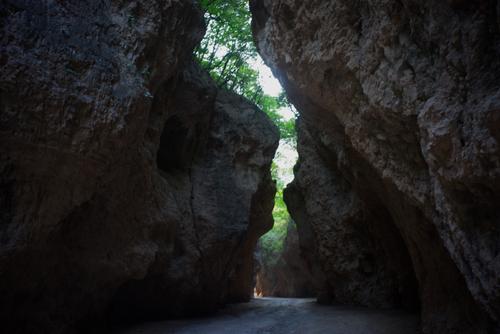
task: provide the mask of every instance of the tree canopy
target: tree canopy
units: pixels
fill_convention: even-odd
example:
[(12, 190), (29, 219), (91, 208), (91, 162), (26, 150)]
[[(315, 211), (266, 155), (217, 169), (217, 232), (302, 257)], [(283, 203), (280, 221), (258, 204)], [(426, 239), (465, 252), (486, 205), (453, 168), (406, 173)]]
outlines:
[(282, 180), (279, 179), (277, 170), (278, 166), (273, 162), (272, 173), (273, 177), (277, 182), (277, 190), (275, 196), (275, 205), (273, 209), (273, 214), (274, 224), (272, 229), (259, 239), (262, 261), (267, 265), (271, 265), (276, 263), (284, 247), (284, 243), (287, 232), (288, 223), (291, 218), (288, 211), (285, 203), (283, 199), (283, 190), (285, 186)]
[[(279, 108), (292, 108), (283, 92), (277, 96), (271, 96), (265, 93), (259, 81), (259, 72), (251, 66), (260, 59), (253, 41), (251, 29), (251, 17), (248, 5), (248, 0), (200, 0), (201, 5), (205, 11), (205, 18), (207, 25), (207, 32), (204, 39), (195, 51), (196, 58), (203, 68), (208, 71), (219, 87), (232, 91), (245, 97), (254, 103), (264, 111), (279, 128), (282, 141), (289, 145), (295, 145), (295, 119), (285, 120), (279, 113)], [(287, 225), (290, 217), (283, 199), (283, 189), (285, 185), (278, 171), (280, 167), (275, 161), (272, 170), (273, 177), (277, 182), (277, 189), (273, 211), (274, 223), (273, 229), (261, 238), (260, 243), (265, 262), (277, 258), (282, 249), (287, 231)]]
[(294, 119), (286, 120), (277, 112), (281, 108), (291, 108), (283, 92), (278, 96), (266, 95), (259, 81), (259, 73), (251, 66), (259, 57), (253, 41), (251, 29), (251, 17), (247, 0), (200, 0), (200, 4), (205, 11), (205, 18), (207, 25), (207, 34), (195, 52), (195, 56), (201, 66), (209, 72), (218, 86), (237, 93), (245, 97), (257, 105), (270, 117), (280, 130), (281, 139), (292, 142), (295, 138)]

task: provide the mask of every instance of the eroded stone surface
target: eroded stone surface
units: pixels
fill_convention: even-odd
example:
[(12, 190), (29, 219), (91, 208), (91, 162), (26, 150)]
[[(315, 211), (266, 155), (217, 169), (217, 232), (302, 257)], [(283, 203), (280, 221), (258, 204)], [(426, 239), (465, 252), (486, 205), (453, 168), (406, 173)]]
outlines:
[[(499, 128), (497, 120), (500, 114), (500, 49), (498, 5), (493, 1), (468, 2), (458, 1), (334, 1), (256, 0), (252, 2), (254, 34), (260, 53), (277, 75), (302, 115), (305, 130), (313, 139), (299, 145), (301, 156), (294, 187), (304, 196), (305, 216), (313, 228), (324, 272), (330, 273), (331, 294), (356, 303), (368, 304), (378, 300), (391, 301), (390, 296), (371, 295), (356, 288), (334, 287), (340, 282), (349, 281), (351, 286), (373, 286), (373, 278), (382, 276), (356, 272), (364, 266), (345, 267), (361, 259), (347, 256), (360, 247), (353, 245), (366, 237), (383, 246), (392, 242), (382, 225), (397, 231), (411, 259), (406, 266), (412, 266), (418, 281), (424, 333), (484, 333), (497, 328), (500, 318), (500, 236), (499, 223), (500, 175)], [(378, 262), (371, 273), (385, 271), (395, 264), (394, 257), (364, 244), (362, 254), (372, 254), (372, 262)], [(325, 229), (341, 228), (345, 234), (357, 225), (362, 227), (362, 232), (353, 232), (354, 238), (340, 237), (347, 242), (331, 244), (331, 238), (324, 236)], [(311, 183), (319, 177), (309, 173), (321, 169), (330, 171), (332, 176), (322, 182), (334, 182), (329, 186)], [(332, 203), (324, 207), (312, 197), (316, 189), (318, 197), (328, 197)], [(314, 167), (305, 149), (321, 157)], [(344, 253), (327, 253), (341, 246)], [(384, 279), (375, 286), (384, 286), (390, 283)], [(334, 277), (345, 272), (348, 277)]]
[(254, 251), (258, 238), (272, 227), (273, 222), (271, 213), (274, 199), (275, 187), (270, 174), (270, 165), (278, 143), (278, 131), (264, 113), (244, 99), (232, 93), (218, 90), (207, 74), (193, 64), (183, 72), (171, 103), (167, 103), (167, 116), (158, 151), (159, 178), (156, 186), (161, 189), (160, 194), (166, 198), (161, 200), (169, 223), (175, 227), (174, 233), (163, 241), (165, 245), (157, 252), (155, 261), (143, 280), (127, 282), (117, 293), (114, 302), (114, 315), (128, 319), (135, 317), (154, 319), (163, 317), (167, 314), (180, 316), (188, 314), (212, 311), (227, 301), (248, 301), (253, 294)]
[(278, 140), (277, 131), (263, 113), (237, 96), (217, 91), (206, 75), (191, 66), (183, 71), (204, 31), (202, 14), (194, 1), (7, 1), (0, 3), (0, 291), (0, 311), (3, 330), (7, 332), (66, 333), (100, 322), (112, 304), (111, 316), (162, 316), (211, 310), (229, 299), (249, 298), (248, 268), (252, 266), (252, 249), (259, 235), (271, 226), (271, 213), (274, 185), (270, 179), (269, 168)]
[(291, 219), (287, 226), (287, 233), (284, 242), (283, 249), (277, 254), (275, 258), (262, 254), (262, 250), (257, 252), (258, 268), (256, 275), (256, 280), (255, 291), (258, 296), (269, 297), (302, 298), (308, 298), (315, 297), (318, 289), (316, 280), (312, 273), (314, 268), (309, 268), (308, 264), (304, 259), (300, 245), (296, 224)]
[(380, 204), (371, 199), (369, 203), (365, 203), (335, 167), (329, 164), (327, 147), (315, 149), (315, 141), (321, 140), (314, 137), (314, 133), (308, 131), (304, 123), (300, 121), (297, 125), (298, 133), (299, 160), (295, 168), (295, 181), (286, 188), (284, 197), (292, 215), (296, 218), (303, 248), (311, 253), (306, 255), (310, 268), (320, 268), (326, 277), (323, 284), (318, 284), (321, 298), (349, 304), (351, 303), (379, 308), (401, 307), (414, 308), (418, 305), (417, 286), (410, 259), (400, 235), (392, 223), (390, 216)]

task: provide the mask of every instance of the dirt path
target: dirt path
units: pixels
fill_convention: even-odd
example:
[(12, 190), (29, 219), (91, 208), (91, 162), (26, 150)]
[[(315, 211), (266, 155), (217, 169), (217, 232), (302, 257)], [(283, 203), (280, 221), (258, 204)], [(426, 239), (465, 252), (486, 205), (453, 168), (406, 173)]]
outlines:
[(285, 333), (308, 334), (410, 334), (417, 333), (418, 316), (397, 311), (379, 311), (341, 306), (322, 306), (317, 304), (311, 299), (258, 298), (249, 303), (228, 306), (216, 315), (212, 317), (160, 322), (143, 324), (117, 333), (120, 334), (258, 334), (278, 334)]

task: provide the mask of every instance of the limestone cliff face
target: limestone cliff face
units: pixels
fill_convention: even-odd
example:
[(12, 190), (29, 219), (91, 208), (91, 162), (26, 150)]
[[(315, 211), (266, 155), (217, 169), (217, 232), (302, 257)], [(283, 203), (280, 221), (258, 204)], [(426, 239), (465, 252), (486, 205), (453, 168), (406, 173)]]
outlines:
[(241, 98), (218, 90), (206, 75), (190, 63), (192, 51), (203, 35), (203, 17), (194, 1), (6, 1), (0, 4), (0, 293), (0, 313), (5, 332), (67, 333), (77, 328), (84, 330), (107, 315), (116, 320), (131, 316), (151, 317), (209, 311), (228, 300), (248, 298), (251, 292), (252, 254), (257, 238), (272, 226), (271, 211), (275, 188), (268, 171), (278, 140), (278, 132), (263, 113)]
[(274, 202), (275, 186), (270, 174), (270, 165), (278, 144), (279, 132), (264, 113), (244, 99), (232, 93), (218, 90), (208, 75), (199, 69), (197, 65), (192, 64), (182, 73), (174, 94), (165, 93), (160, 96), (169, 97), (170, 101), (159, 102), (166, 110), (166, 120), (162, 132), (157, 156), (158, 178), (155, 184), (162, 198), (158, 200), (165, 215), (166, 222), (172, 226), (172, 234), (155, 236), (161, 244), (146, 276), (139, 280), (131, 280), (122, 285), (114, 297), (112, 310), (114, 318), (162, 318), (167, 314), (180, 315), (212, 311), (227, 301), (248, 301), (253, 294), (254, 251), (258, 238), (272, 227), (273, 221), (271, 214)]
[(285, 238), (283, 248), (279, 254), (275, 254), (274, 258), (267, 256), (261, 252), (257, 252), (259, 264), (256, 276), (256, 292), (259, 296), (268, 297), (305, 298), (315, 297), (317, 289), (312, 268), (308, 268), (308, 264), (303, 258), (296, 225), (293, 221), (288, 221), (287, 234)]
[(292, 215), (296, 218), (303, 248), (309, 250), (306, 258), (310, 268), (321, 268), (326, 278), (323, 284), (317, 284), (320, 297), (323, 301), (333, 300), (343, 303), (352, 303), (379, 308), (400, 307), (414, 308), (418, 305), (417, 286), (410, 259), (400, 235), (394, 226), (388, 213), (375, 202), (365, 203), (342, 176), (333, 163), (329, 165), (327, 148), (316, 148), (315, 143), (319, 140), (312, 131), (307, 130), (305, 122), (299, 121), (297, 125), (298, 133), (299, 160), (295, 168), (295, 181), (286, 188), (284, 197)]
[(288, 201), (291, 212), (300, 212), (302, 218), (295, 218), (298, 224), (309, 224), (321, 267), (328, 279), (331, 294), (342, 301), (371, 305), (387, 305), (404, 304), (411, 281), (408, 275), (413, 271), (417, 280), (422, 313), (422, 328), (425, 333), (485, 333), (498, 327), (500, 316), (500, 136), (500, 62), (499, 7), (495, 1), (466, 2), (462, 1), (337, 1), (252, 0), (254, 35), (261, 55), (279, 77), (289, 96), (301, 114), (297, 177), (289, 191), (292, 197), (304, 199), (303, 203)]

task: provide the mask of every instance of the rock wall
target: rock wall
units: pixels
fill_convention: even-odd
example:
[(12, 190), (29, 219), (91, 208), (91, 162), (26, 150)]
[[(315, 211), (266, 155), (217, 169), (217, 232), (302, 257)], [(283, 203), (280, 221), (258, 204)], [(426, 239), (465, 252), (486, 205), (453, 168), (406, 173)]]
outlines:
[(310, 268), (319, 268), (325, 277), (324, 284), (318, 286), (322, 300), (357, 304), (379, 308), (404, 307), (412, 309), (418, 306), (417, 286), (409, 255), (399, 234), (386, 210), (372, 199), (367, 204), (363, 201), (329, 161), (327, 147), (316, 148), (315, 144), (321, 140), (306, 128), (305, 123), (299, 120), (297, 124), (298, 134), (299, 161), (295, 167), (295, 180), (286, 188), (284, 197), (292, 215), (297, 219), (301, 234), (301, 244), (312, 253), (308, 258)]
[(217, 89), (207, 76), (190, 63), (192, 51), (203, 35), (203, 16), (194, 1), (7, 1), (0, 3), (0, 307), (2, 330), (11, 333), (67, 333), (77, 330), (86, 330), (108, 317), (117, 321), (126, 317), (153, 317), (210, 311), (226, 301), (250, 297), (252, 251), (258, 237), (272, 226), (271, 210), (275, 190), (268, 171), (278, 140), (278, 132), (262, 112), (241, 98)]
[(287, 234), (284, 241), (283, 250), (273, 258), (269, 258), (260, 252), (258, 258), (259, 263), (256, 275), (256, 282), (255, 289), (258, 296), (269, 297), (302, 298), (308, 298), (315, 297), (317, 289), (315, 280), (312, 274), (312, 268), (310, 269), (302, 256), (296, 224), (291, 219), (287, 226)]
[(302, 117), (299, 134), (299, 163), (296, 170), (296, 179), (288, 191), (288, 205), (296, 222), (312, 232), (307, 237), (327, 278), (329, 294), (342, 301), (372, 306), (393, 306), (411, 301), (412, 271), (417, 281), (424, 333), (485, 333), (498, 331), (500, 318), (500, 155), (499, 147), (500, 87), (500, 8), (497, 1), (434, 1), (392, 0), (356, 2), (340, 0), (285, 1), (252, 0), (254, 38), (261, 54), (279, 78)]
[(179, 316), (213, 311), (227, 301), (247, 301), (253, 296), (254, 280), (254, 250), (259, 237), (269, 230), (273, 225), (272, 213), (276, 184), (271, 180), (270, 165), (278, 144), (279, 132), (264, 113), (244, 99), (232, 93), (218, 90), (210, 77), (192, 63), (182, 74), (174, 94), (165, 92), (159, 96), (167, 97), (168, 101), (158, 101), (159, 111), (166, 107), (166, 120), (163, 127), (157, 157), (159, 179), (155, 186), (160, 189), (162, 208), (166, 220), (174, 229), (170, 235), (160, 235), (158, 241), (163, 243), (145, 277), (139, 280), (131, 280), (122, 285), (113, 297), (112, 315), (116, 320), (140, 318), (153, 319), (173, 315)]

